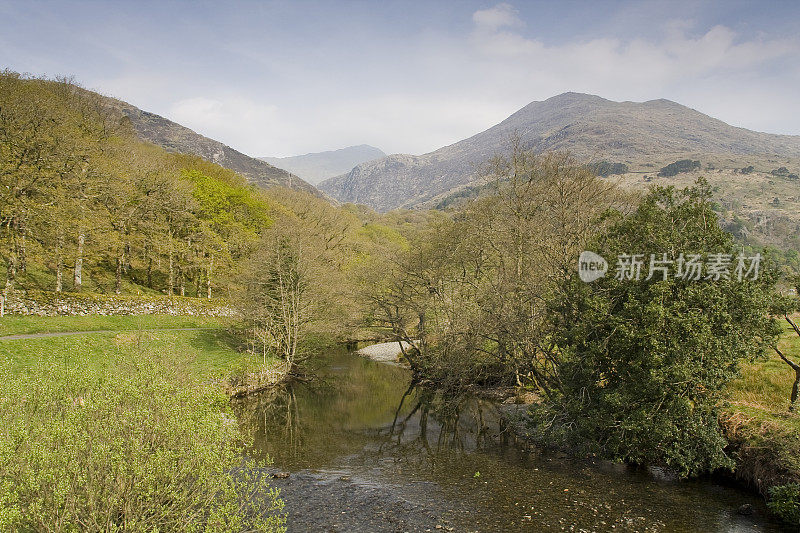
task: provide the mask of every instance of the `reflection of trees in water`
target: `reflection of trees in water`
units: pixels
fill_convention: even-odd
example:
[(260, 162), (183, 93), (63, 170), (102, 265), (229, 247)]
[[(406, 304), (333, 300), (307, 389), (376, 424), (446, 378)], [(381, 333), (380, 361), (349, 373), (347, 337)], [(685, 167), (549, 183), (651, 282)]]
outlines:
[(400, 463), (425, 463), (446, 452), (464, 453), (477, 450), (499, 450), (512, 444), (513, 439), (494, 404), (465, 394), (451, 395), (412, 383), (401, 395), (402, 389), (395, 389), (395, 393), (364, 396), (358, 380), (343, 380), (337, 383), (323, 382), (293, 384), (245, 399), (234, 406), (241, 425), (252, 433), (257, 453), (268, 453), (285, 467), (322, 467), (339, 457), (357, 453), (367, 459), (394, 457)]
[(513, 437), (494, 403), (485, 401), (466, 394), (458, 394), (450, 397), (444, 392), (418, 386), (412, 383), (403, 395), (396, 409), (394, 418), (390, 427), (384, 433), (385, 442), (380, 447), (381, 451), (405, 449), (407, 453), (409, 448), (421, 448), (428, 453), (439, 453), (445, 450), (457, 450), (462, 452), (502, 447), (512, 444)]
[(301, 422), (300, 410), (293, 385), (289, 384), (282, 387), (271, 389), (263, 393), (246, 398), (234, 404), (234, 410), (242, 427), (252, 435), (256, 443), (265, 441), (270, 437), (278, 439), (282, 447), (282, 452), (288, 452), (292, 455), (301, 453), (303, 441), (303, 428)]

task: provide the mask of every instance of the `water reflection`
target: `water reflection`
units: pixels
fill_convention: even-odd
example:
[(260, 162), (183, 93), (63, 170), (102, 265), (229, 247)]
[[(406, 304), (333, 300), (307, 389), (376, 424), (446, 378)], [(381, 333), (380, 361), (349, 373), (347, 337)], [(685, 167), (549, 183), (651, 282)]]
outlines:
[(509, 530), (559, 531), (572, 528), (593, 531), (775, 531), (779, 529), (754, 517), (739, 517), (734, 509), (747, 502), (763, 513), (761, 501), (729, 488), (701, 482), (679, 483), (603, 462), (593, 463), (532, 450), (520, 443), (506, 425), (496, 404), (466, 395), (453, 398), (411, 384), (408, 373), (399, 367), (380, 364), (344, 352), (331, 354), (328, 367), (321, 369), (321, 380), (287, 387), (235, 405), (240, 421), (255, 433), (254, 455), (270, 454), (279, 468), (292, 471), (337, 472), (376, 486), (383, 484), (404, 488), (424, 484), (429, 498), (453, 511), (455, 524), (461, 518), (466, 529), (486, 531)]

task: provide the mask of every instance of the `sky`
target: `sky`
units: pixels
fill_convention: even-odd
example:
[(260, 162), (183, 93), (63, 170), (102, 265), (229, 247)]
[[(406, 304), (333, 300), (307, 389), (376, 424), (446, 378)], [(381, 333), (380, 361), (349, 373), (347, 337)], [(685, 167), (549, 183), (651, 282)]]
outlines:
[(371, 144), (389, 153), (426, 153), (489, 128), (528, 103), (569, 91), (592, 93), (615, 101), (668, 98), (737, 126), (774, 133), (800, 134), (800, 1), (589, 1), (507, 2), (281, 1), (241, 2), (116, 1), (48, 2), (0, 0), (0, 69), (45, 76), (71, 75), (82, 85), (166, 117), (253, 156), (285, 156), (335, 149), (356, 144)]

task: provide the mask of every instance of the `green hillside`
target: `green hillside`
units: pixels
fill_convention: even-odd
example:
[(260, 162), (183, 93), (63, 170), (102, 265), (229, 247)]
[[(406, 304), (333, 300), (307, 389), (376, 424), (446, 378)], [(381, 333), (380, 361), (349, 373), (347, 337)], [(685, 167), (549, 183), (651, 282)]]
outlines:
[(111, 100), (83, 89), (68, 80), (29, 78), (7, 71), (0, 74), (0, 176), (7, 186), (0, 193), (0, 254), (6, 273), (6, 288), (127, 294), (148, 293), (199, 297), (232, 296), (241, 285), (240, 277), (246, 264), (271, 233), (289, 231), (302, 237), (306, 248), (329, 268), (340, 269), (345, 264), (344, 255), (368, 256), (376, 235), (366, 235), (360, 229), (362, 222), (357, 213), (332, 206), (312, 192), (259, 188), (233, 171), (195, 156), (171, 152), (139, 139), (130, 119)]

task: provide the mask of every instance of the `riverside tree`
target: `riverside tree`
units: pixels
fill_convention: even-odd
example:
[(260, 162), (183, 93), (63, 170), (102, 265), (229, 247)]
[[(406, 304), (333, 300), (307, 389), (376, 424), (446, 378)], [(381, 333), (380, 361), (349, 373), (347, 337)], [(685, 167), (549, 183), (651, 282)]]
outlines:
[(372, 302), (386, 325), (391, 328), (396, 338), (412, 345), (405, 355), (417, 373), (441, 383), (459, 386), (469, 383), (500, 384), (527, 384), (549, 381), (552, 364), (545, 359), (542, 347), (550, 342), (545, 320), (547, 299), (594, 228), (592, 220), (623, 196), (565, 153), (536, 155), (513, 142), (509, 155), (494, 158), (486, 168), (487, 178), (495, 184), (495, 193), (469, 202), (462, 211), (451, 218), (443, 216), (434, 219), (412, 242), (409, 250), (395, 259), (383, 282), (375, 284)]
[[(724, 452), (726, 443), (718, 425), (717, 410), (725, 385), (737, 376), (739, 363), (759, 357), (774, 341), (778, 329), (767, 313), (774, 281), (769, 271), (762, 270), (758, 278), (738, 280), (731, 269), (730, 277), (694, 280), (676, 276), (673, 269), (671, 276), (659, 272), (651, 278), (619, 279), (613, 273), (592, 283), (581, 282), (576, 275), (567, 277), (551, 300), (550, 320), (553, 326), (553, 352), (557, 377), (549, 391), (548, 404), (539, 411), (540, 420), (547, 420), (549, 435), (588, 444), (589, 450), (607, 457), (633, 462), (665, 465), (687, 476), (733, 465)], [(588, 247), (613, 263), (622, 254), (677, 258), (681, 254), (728, 254), (735, 259), (738, 253), (729, 234), (722, 230), (712, 209), (709, 186), (703, 182), (678, 194), (673, 188), (655, 188), (630, 216), (617, 215), (612, 224), (592, 241)]]
[[(800, 300), (797, 294), (800, 289), (800, 277), (796, 279), (795, 296), (777, 296), (772, 305), (771, 312), (775, 315), (782, 316), (789, 325), (794, 333), (800, 337), (800, 327), (792, 316), (793, 313), (800, 311)], [(790, 394), (789, 411), (794, 411), (799, 396), (800, 386), (800, 363), (793, 360), (778, 347), (777, 342), (773, 346), (774, 350), (781, 359), (784, 362), (791, 368), (795, 375), (795, 377)]]

